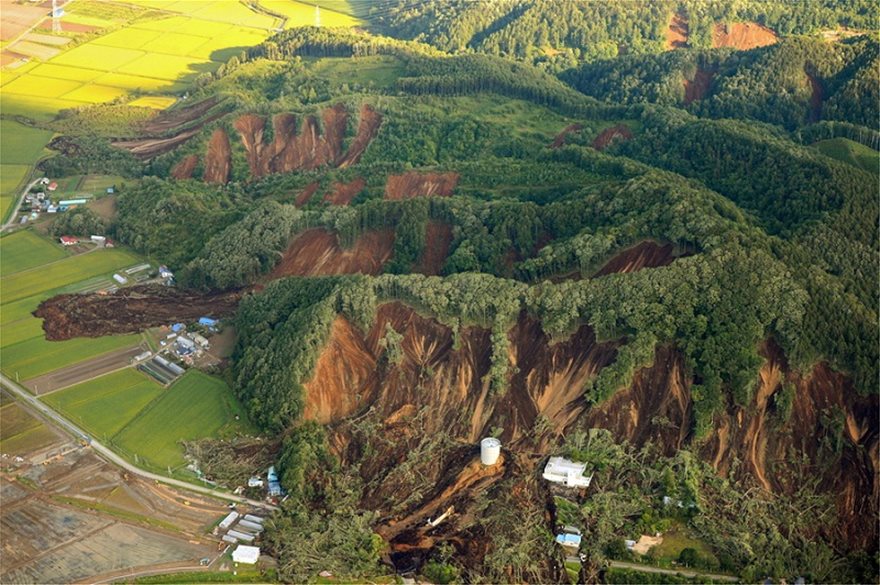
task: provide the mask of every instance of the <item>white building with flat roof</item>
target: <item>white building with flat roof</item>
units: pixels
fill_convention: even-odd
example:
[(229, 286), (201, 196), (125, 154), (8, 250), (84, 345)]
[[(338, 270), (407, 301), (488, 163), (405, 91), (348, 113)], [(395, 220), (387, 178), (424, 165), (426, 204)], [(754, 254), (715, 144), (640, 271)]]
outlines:
[(238, 545), (234, 551), (233, 550), (232, 558), (235, 563), (254, 564), (258, 561), (260, 554), (260, 548), (255, 546)]
[(545, 467), (542, 477), (548, 481), (561, 484), (570, 487), (581, 487), (585, 488), (589, 486), (593, 476), (584, 476), (587, 464), (583, 463), (574, 462), (561, 457), (551, 457)]

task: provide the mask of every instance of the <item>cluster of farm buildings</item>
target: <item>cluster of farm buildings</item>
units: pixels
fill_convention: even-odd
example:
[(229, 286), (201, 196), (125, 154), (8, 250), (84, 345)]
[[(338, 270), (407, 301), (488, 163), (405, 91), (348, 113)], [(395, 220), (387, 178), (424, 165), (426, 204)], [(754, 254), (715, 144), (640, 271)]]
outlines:
[[(41, 213), (54, 214), (66, 211), (88, 203), (88, 198), (80, 197), (68, 199), (59, 199), (53, 196), (58, 187), (58, 183), (44, 177), (38, 180), (36, 184), (29, 192), (25, 194), (20, 209), (21, 217), (18, 223), (23, 224), (39, 219)], [(110, 194), (116, 193), (114, 187), (108, 187), (105, 193)]]

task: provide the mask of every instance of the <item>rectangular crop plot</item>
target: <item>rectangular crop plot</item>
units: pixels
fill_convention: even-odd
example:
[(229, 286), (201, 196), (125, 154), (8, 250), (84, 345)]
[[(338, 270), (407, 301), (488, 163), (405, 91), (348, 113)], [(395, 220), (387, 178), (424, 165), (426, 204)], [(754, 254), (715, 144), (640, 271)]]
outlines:
[(23, 230), (0, 238), (0, 256), (3, 260), (0, 264), (0, 276), (5, 276), (66, 257), (67, 255), (61, 247), (55, 245), (46, 239), (29, 230)]
[(230, 57), (238, 54), (249, 47), (259, 44), (265, 40), (267, 34), (251, 29), (232, 27), (228, 32), (219, 37), (211, 39), (190, 53), (191, 56), (225, 63)]
[(123, 335), (121, 336), (108, 336), (97, 338), (77, 338), (64, 341), (49, 341), (42, 337), (36, 337), (3, 348), (3, 358), (2, 369), (7, 375), (25, 380), (122, 348), (135, 346), (140, 340), (140, 335)]
[(35, 162), (42, 154), (45, 146), (53, 136), (52, 132), (29, 127), (14, 121), (5, 119), (0, 121), (0, 156), (5, 164), (18, 164), (29, 165)]
[(212, 38), (223, 36), (232, 26), (231, 24), (193, 19), (185, 16), (172, 16), (168, 18), (135, 23), (131, 28), (134, 30), (147, 30), (161, 32), (175, 32), (188, 31), (195, 35), (203, 37)]
[(191, 35), (192, 34), (165, 33), (145, 44), (142, 48), (147, 51), (154, 53), (158, 53), (181, 56), (185, 56), (210, 39), (206, 37)]
[(97, 45), (128, 49), (140, 49), (146, 44), (159, 37), (161, 33), (144, 29), (133, 28), (129, 27), (103, 35), (91, 42)]
[(25, 178), (31, 169), (30, 165), (0, 164), (0, 220), (5, 219), (10, 208), (16, 200)]
[(112, 71), (134, 61), (145, 54), (141, 51), (129, 49), (103, 46), (92, 43), (88, 43), (74, 48), (55, 58), (51, 63), (62, 65), (77, 66), (108, 71)]
[(48, 60), (62, 52), (60, 48), (52, 47), (28, 41), (23, 41), (16, 42), (12, 49), (14, 52), (22, 54), (42, 60)]
[(67, 415), (70, 419), (78, 423), (95, 436), (104, 440), (115, 435), (148, 404), (162, 394), (164, 388), (132, 368), (126, 368), (45, 396), (43, 400), (51, 406)]
[(80, 86), (81, 82), (44, 77), (28, 74), (21, 77), (3, 86), (3, 92), (7, 93), (31, 96), (52, 98), (60, 96)]
[(189, 370), (154, 403), (120, 432), (113, 441), (128, 453), (137, 453), (140, 459), (157, 469), (174, 468), (185, 463), (179, 441), (215, 436), (227, 427), (244, 427), (234, 419), (237, 413), (244, 419), (243, 411), (225, 382), (196, 370)]
[(115, 87), (95, 84), (88, 84), (64, 95), (63, 98), (71, 100), (89, 103), (104, 103), (126, 95), (126, 90)]
[(18, 403), (13, 402), (0, 406), (0, 451), (10, 455), (23, 455), (47, 446), (57, 441), (58, 437), (44, 424), (24, 410)]
[(194, 77), (200, 73), (215, 71), (219, 65), (212, 63), (206, 63), (197, 58), (149, 53), (119, 68), (117, 72), (169, 80), (179, 80), (184, 77)]
[(46, 291), (60, 288), (89, 278), (108, 273), (137, 262), (138, 258), (131, 253), (118, 249), (100, 250), (87, 254), (67, 258), (53, 263), (50, 270), (44, 266), (21, 272), (3, 279), (0, 285), (0, 296), (4, 304)]
[(175, 84), (168, 80), (118, 73), (106, 73), (94, 81), (100, 84), (129, 90), (133, 90), (137, 89), (145, 91), (166, 90), (173, 91)]
[(78, 67), (74, 67), (52, 64), (54, 63), (44, 63), (33, 69), (31, 73), (42, 77), (84, 82), (91, 81), (103, 73), (97, 70)]

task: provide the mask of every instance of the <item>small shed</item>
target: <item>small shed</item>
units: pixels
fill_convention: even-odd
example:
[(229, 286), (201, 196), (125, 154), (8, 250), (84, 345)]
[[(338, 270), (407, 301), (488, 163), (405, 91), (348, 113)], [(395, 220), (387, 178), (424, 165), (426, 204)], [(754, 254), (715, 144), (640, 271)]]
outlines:
[(255, 546), (240, 545), (233, 551), (232, 558), (235, 563), (254, 564), (258, 561), (260, 554), (260, 548)]
[(181, 331), (181, 330), (185, 329), (185, 325), (182, 323), (176, 323), (171, 326), (172, 331), (176, 333)]
[(581, 541), (582, 535), (565, 533), (560, 534), (556, 535), (556, 541), (559, 545), (570, 547), (579, 548)]

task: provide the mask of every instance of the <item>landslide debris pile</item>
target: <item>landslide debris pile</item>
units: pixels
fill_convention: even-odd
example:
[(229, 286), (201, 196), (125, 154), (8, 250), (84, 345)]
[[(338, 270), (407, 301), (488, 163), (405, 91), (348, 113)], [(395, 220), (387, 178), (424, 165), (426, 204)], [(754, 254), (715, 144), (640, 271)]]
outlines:
[(35, 316), (43, 319), (43, 328), (49, 341), (59, 341), (80, 337), (91, 337), (140, 332), (148, 328), (196, 320), (200, 317), (209, 315), (219, 319), (234, 314), (243, 293), (239, 291), (212, 293), (202, 293), (159, 285), (141, 285), (122, 289), (108, 294), (62, 294), (42, 302), (34, 312)]

